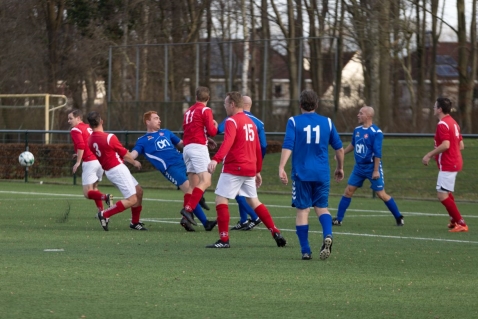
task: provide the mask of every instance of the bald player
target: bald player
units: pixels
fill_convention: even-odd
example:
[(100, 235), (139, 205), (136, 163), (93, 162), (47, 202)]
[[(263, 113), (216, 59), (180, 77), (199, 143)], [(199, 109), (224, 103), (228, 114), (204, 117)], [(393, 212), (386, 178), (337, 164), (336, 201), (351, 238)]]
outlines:
[(394, 217), (397, 226), (403, 226), (404, 222), (403, 217), (398, 208), (393, 198), (385, 192), (382, 165), (382, 151), (383, 133), (377, 125), (373, 124), (374, 110), (371, 106), (363, 106), (360, 110), (357, 116), (360, 125), (354, 129), (351, 142), (344, 150), (345, 154), (354, 151), (355, 165), (348, 181), (348, 184), (340, 201), (338, 208), (337, 215), (333, 220), (333, 225), (341, 226), (345, 213), (351, 202), (351, 199), (356, 190), (362, 186), (364, 181), (367, 179), (371, 182), (371, 188), (376, 194), (385, 204)]

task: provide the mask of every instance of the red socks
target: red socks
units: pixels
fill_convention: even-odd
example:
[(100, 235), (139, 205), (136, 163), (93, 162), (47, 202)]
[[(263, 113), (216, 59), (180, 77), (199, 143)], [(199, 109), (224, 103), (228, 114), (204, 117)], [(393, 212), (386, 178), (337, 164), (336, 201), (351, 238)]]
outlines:
[(204, 191), (199, 188), (195, 187), (188, 201), (184, 207), (188, 212), (192, 212), (193, 210), (198, 204), (202, 197), (204, 193)]
[(449, 215), (452, 219), (454, 221), (458, 224), (463, 225), (461, 226), (466, 226), (466, 224), (463, 219), (458, 209), (454, 200), (453, 195), (448, 197), (444, 200), (440, 202), (445, 206), (445, 207)]
[(122, 201), (117, 201), (116, 204), (109, 208), (103, 211), (103, 217), (108, 218), (109, 218), (114, 215), (124, 211), (125, 209), (124, 205), (123, 205)]
[(104, 200), (106, 196), (99, 191), (97, 190), (91, 190), (87, 192), (88, 199), (94, 200), (97, 207), (101, 212), (104, 209), (102, 200)]
[(260, 219), (264, 224), (271, 232), (272, 233), (280, 233), (280, 232), (276, 227), (272, 218), (268, 210), (264, 204), (262, 204), (255, 208), (254, 210)]
[(142, 210), (142, 206), (138, 206), (136, 207), (131, 207), (132, 215), (131, 223), (134, 224), (135, 224), (139, 223), (140, 219), (140, 215)]
[(217, 216), (217, 224), (221, 242), (222, 241), (226, 243), (229, 239), (229, 226), (230, 216), (228, 208), (228, 205), (224, 204), (221, 204), (216, 206)]

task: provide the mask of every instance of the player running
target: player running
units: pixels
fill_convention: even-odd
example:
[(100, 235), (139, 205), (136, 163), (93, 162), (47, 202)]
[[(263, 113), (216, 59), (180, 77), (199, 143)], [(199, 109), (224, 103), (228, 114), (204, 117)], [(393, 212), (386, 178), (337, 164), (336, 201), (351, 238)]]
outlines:
[(89, 125), (83, 122), (82, 117), (82, 113), (80, 109), (75, 109), (68, 113), (68, 122), (71, 127), (70, 133), (74, 146), (76, 161), (72, 169), (73, 174), (75, 174), (81, 163), (82, 169), (82, 183), (84, 196), (88, 199), (94, 200), (99, 212), (104, 209), (102, 200), (110, 207), (113, 202), (113, 196), (110, 194), (104, 194), (99, 191), (98, 184), (102, 179), (104, 171), (96, 157), (89, 148), (87, 143), (92, 131)]
[[(143, 114), (143, 121), (147, 129), (147, 133), (138, 139), (131, 153), (132, 158), (135, 159), (141, 154), (158, 170), (162, 173), (165, 178), (183, 191), (184, 195), (184, 206), (186, 202), (191, 195), (191, 191), (187, 177), (185, 164), (182, 155), (176, 148), (176, 146), (182, 147), (182, 140), (170, 131), (166, 129), (161, 129), (161, 120), (156, 111), (149, 111)], [(203, 225), (206, 231), (211, 231), (216, 224), (216, 221), (209, 221), (198, 203), (193, 211)], [(188, 231), (195, 231), (190, 222), (184, 217), (179, 223)]]

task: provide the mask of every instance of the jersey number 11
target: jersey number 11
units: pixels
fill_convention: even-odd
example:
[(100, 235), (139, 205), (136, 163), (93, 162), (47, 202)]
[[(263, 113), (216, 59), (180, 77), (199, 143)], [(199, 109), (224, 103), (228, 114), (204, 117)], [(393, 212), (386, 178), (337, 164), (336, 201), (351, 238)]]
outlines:
[[(315, 144), (319, 144), (320, 138), (320, 126), (318, 125), (313, 128), (312, 129), (316, 134), (315, 139)], [(307, 138), (306, 142), (307, 144), (311, 144), (311, 128), (310, 124), (303, 129), (307, 134)]]

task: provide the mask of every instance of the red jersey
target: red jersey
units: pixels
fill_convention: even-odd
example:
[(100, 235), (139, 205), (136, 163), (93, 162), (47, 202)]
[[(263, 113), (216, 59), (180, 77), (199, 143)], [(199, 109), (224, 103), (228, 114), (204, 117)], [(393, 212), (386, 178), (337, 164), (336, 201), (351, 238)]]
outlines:
[(97, 159), (89, 148), (87, 144), (90, 136), (92, 132), (90, 126), (83, 122), (81, 122), (70, 130), (70, 134), (74, 145), (75, 154), (79, 149), (84, 151), (82, 158), (83, 162), (93, 161)]
[(262, 156), (259, 138), (255, 124), (245, 113), (241, 112), (227, 118), (225, 125), (225, 131), (223, 143), (213, 158), (217, 162), (224, 160), (222, 172), (235, 175), (252, 177), (261, 171), (262, 165)]
[(456, 172), (462, 170), (463, 162), (460, 146), (460, 142), (462, 141), (462, 136), (460, 132), (460, 128), (456, 121), (449, 115), (447, 115), (441, 119), (437, 125), (435, 136), (435, 148), (441, 145), (443, 141), (447, 140), (451, 143), (449, 149), (435, 156), (439, 170), (442, 171)]
[(109, 170), (123, 163), (122, 159), (124, 155), (128, 152), (127, 149), (122, 146), (118, 139), (114, 134), (110, 134), (103, 132), (93, 132), (90, 137), (88, 141), (88, 145), (91, 151), (95, 154), (101, 165), (104, 170)]
[(184, 115), (183, 124), (184, 135), (183, 136), (183, 142), (184, 146), (191, 144), (196, 144), (207, 145), (207, 136), (214, 137), (217, 133), (217, 129), (214, 125), (213, 121), (213, 117), (211, 109), (201, 102), (197, 102), (188, 109)]

